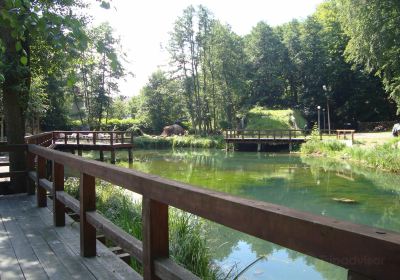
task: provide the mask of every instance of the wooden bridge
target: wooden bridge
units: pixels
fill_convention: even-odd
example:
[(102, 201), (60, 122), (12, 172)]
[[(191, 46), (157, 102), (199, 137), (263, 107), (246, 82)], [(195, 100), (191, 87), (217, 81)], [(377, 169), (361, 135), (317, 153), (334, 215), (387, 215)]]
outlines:
[[(201, 188), (101, 162), (87, 159), (41, 146), (44, 136), (34, 136), (28, 139), (28, 143), (36, 142), (36, 144), (0, 146), (0, 152), (22, 151), (26, 154), (27, 170), (12, 170), (6, 175), (23, 176), (27, 179), (26, 187), (27, 195), (5, 196), (0, 199), (0, 279), (8, 277), (23, 278), (28, 268), (39, 270), (50, 278), (61, 279), (56, 277), (65, 273), (83, 278), (88, 275), (93, 278), (114, 279), (140, 279), (142, 276), (119, 262), (117, 257), (109, 254), (106, 248), (95, 239), (99, 233), (111, 240), (131, 256), (143, 265), (143, 278), (148, 279), (200, 279), (174, 261), (169, 256), (168, 209), (171, 206), (245, 233), (348, 269), (348, 279), (398, 279), (400, 272), (400, 233), (382, 229), (365, 226), (295, 210), (282, 206), (259, 201), (246, 199), (223, 193)], [(143, 240), (139, 240), (125, 232), (96, 211), (96, 178), (107, 181), (128, 190), (142, 195)], [(76, 199), (64, 191), (64, 167), (80, 172), (80, 200)], [(73, 228), (65, 214), (66, 207), (80, 216), (80, 222)], [(26, 248), (32, 258), (22, 255)], [(51, 163), (52, 169), (46, 170), (46, 163)], [(57, 141), (58, 137), (52, 137), (51, 141)], [(33, 198), (36, 194), (35, 205)]]
[(306, 135), (303, 130), (283, 129), (275, 130), (226, 130), (224, 134), (225, 141), (227, 145), (232, 144), (237, 148), (238, 148), (240, 144), (257, 144), (257, 151), (261, 150), (263, 145), (269, 145), (273, 146), (280, 145), (287, 145), (290, 151), (292, 149), (292, 145), (296, 143), (303, 143), (307, 140)]
[(28, 144), (36, 144), (47, 147), (50, 147), (57, 150), (66, 151), (73, 153), (78, 152), (78, 155), (82, 156), (82, 151), (88, 151), (92, 150), (99, 151), (100, 157), (100, 161), (104, 161), (104, 152), (109, 150), (110, 154), (111, 163), (115, 163), (116, 157), (115, 152), (118, 150), (128, 150), (128, 158), (129, 162), (132, 162), (132, 155), (134, 132), (114, 131), (54, 131), (52, 132), (47, 132), (37, 135), (34, 137), (28, 137), (26, 140)]

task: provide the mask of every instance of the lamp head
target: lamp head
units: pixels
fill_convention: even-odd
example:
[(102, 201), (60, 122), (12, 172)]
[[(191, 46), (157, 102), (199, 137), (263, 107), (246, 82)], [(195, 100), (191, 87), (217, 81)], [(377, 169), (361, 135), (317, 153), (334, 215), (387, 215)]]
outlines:
[(321, 108), (321, 106), (318, 105), (317, 108), (319, 111)]

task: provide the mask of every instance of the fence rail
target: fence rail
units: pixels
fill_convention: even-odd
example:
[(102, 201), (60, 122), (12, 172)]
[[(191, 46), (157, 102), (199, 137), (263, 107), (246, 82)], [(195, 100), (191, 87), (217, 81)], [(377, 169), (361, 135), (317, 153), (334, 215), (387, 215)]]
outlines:
[[(241, 198), (227, 194), (197, 187), (97, 161), (87, 159), (34, 144), (30, 144), (24, 147), (27, 151), (27, 178), (37, 186), (37, 201), (39, 208), (47, 205), (46, 193), (50, 192), (53, 199), (54, 226), (65, 226), (65, 206), (80, 214), (80, 226), (81, 252), (82, 256), (94, 256), (96, 252), (96, 230), (101, 230), (105, 236), (109, 238), (143, 264), (144, 272), (144, 279), (199, 279), (195, 275), (173, 262), (169, 257), (168, 222), (168, 207), (172, 206), (245, 233), (348, 269), (348, 279), (397, 279), (400, 274), (400, 233), (365, 226), (299, 211), (275, 204)], [(97, 212), (95, 203), (96, 193), (95, 179), (101, 179), (143, 196), (142, 218), (143, 222), (143, 241), (137, 240)], [(80, 179), (80, 197), (79, 201), (64, 192), (64, 167), (81, 172)], [(46, 162), (52, 162), (52, 176), (46, 173)], [(44, 138), (37, 142), (48, 144)], [(3, 150), (7, 150), (7, 146), (2, 146)]]
[(276, 129), (274, 130), (226, 130), (224, 134), (225, 139), (259, 139), (257, 140), (266, 139), (274, 139), (272, 140), (281, 139), (289, 139), (287, 140), (296, 139), (305, 139), (306, 135), (305, 130), (282, 129)]

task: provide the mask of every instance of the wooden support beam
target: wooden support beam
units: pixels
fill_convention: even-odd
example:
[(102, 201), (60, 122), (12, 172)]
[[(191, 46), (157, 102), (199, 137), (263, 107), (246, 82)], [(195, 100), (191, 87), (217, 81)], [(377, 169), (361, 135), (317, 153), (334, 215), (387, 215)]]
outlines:
[[(27, 155), (27, 167), (29, 173), (35, 169), (35, 160), (36, 156), (32, 153), (28, 152)], [(36, 194), (35, 193), (35, 182), (31, 180), (29, 176), (27, 176), (27, 194), (30, 195)]]
[(47, 193), (45, 188), (41, 187), (39, 182), (41, 178), (42, 179), (45, 178), (46, 174), (46, 161), (44, 157), (38, 156), (37, 161), (37, 180), (36, 184), (37, 188), (37, 206), (40, 207), (46, 207), (47, 205), (47, 199), (46, 195)]
[(115, 164), (116, 160), (115, 151), (115, 149), (112, 149), (111, 152), (111, 163), (114, 164)]
[(143, 231), (143, 273), (144, 279), (160, 279), (155, 275), (154, 262), (157, 258), (168, 258), (169, 254), (168, 227), (168, 205), (144, 197), (142, 207)]
[(53, 200), (53, 220), (54, 226), (65, 226), (65, 205), (58, 199), (57, 195), (57, 191), (64, 191), (64, 166), (54, 161), (53, 162), (53, 189), (52, 187), (53, 194), (52, 192)]
[(78, 149), (78, 156), (82, 156), (82, 149)]
[(103, 163), (104, 159), (104, 151), (102, 150), (100, 150), (100, 161), (102, 161)]
[(132, 149), (128, 149), (128, 162), (131, 163), (133, 162), (133, 156)]
[(95, 180), (95, 177), (88, 175), (84, 173), (81, 173), (80, 182), (80, 244), (81, 256), (86, 257), (92, 257), (96, 256), (96, 228), (87, 221), (86, 211), (87, 212), (96, 210)]

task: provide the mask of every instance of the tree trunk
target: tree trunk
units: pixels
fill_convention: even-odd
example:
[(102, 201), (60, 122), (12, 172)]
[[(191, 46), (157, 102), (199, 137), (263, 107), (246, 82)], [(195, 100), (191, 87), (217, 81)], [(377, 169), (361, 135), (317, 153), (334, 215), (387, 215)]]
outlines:
[[(5, 27), (3, 28), (0, 27), (0, 38), (3, 42), (5, 47), (5, 52), (3, 56), (3, 60), (7, 66), (3, 68), (5, 80), (2, 86), (4, 113), (6, 125), (7, 140), (8, 144), (24, 144), (25, 128), (25, 113), (27, 108), (31, 78), (29, 63), (29, 42), (28, 35), (23, 45), (28, 57), (28, 63), (25, 67), (20, 64), (20, 55), (16, 50), (16, 41), (11, 35), (11, 30)], [(9, 152), (10, 171), (24, 171), (26, 167), (25, 151)], [(26, 192), (26, 183), (25, 176), (21, 175), (11, 175), (11, 181), (10, 192), (15, 193)]]

